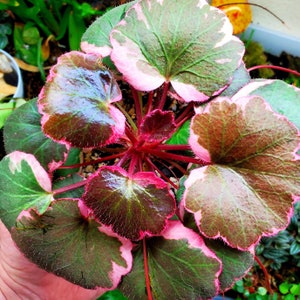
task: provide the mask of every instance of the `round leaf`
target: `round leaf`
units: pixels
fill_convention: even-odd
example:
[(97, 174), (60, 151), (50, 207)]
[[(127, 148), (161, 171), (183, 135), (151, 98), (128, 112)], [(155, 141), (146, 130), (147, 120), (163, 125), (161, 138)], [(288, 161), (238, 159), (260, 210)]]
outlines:
[(174, 121), (174, 113), (170, 111), (163, 111), (158, 109), (154, 110), (143, 118), (140, 128), (140, 135), (148, 142), (156, 142), (164, 140), (170, 137), (176, 129), (176, 125)]
[(92, 209), (95, 216), (100, 222), (106, 225), (112, 225), (113, 230), (120, 235), (133, 240), (137, 240), (142, 238), (146, 235), (158, 235), (165, 227), (166, 220), (174, 214), (175, 208), (175, 201), (169, 190), (167, 184), (161, 179), (149, 172), (140, 172), (135, 174), (131, 177), (122, 169), (118, 167), (103, 167), (94, 176), (89, 179), (83, 199), (87, 207)]
[(99, 56), (73, 51), (60, 57), (57, 64), (52, 68), (46, 84), (39, 96), (39, 109), (43, 116), (42, 120), (43, 130), (46, 135), (59, 142), (69, 144), (75, 147), (94, 147), (108, 144), (113, 142), (124, 133), (125, 123), (125, 118), (123, 114), (109, 103), (121, 100), (121, 93), (117, 84), (108, 70), (100, 64)]
[(91, 220), (84, 219), (81, 215), (76, 201), (61, 200), (53, 203), (50, 209), (40, 216), (31, 210), (27, 216), (23, 216), (17, 223), (12, 232), (12, 237), (18, 246), (28, 258), (46, 271), (51, 272), (85, 288), (91, 289), (99, 287), (104, 291), (116, 288), (121, 278), (121, 276), (129, 272), (132, 262), (131, 250), (132, 246), (131, 242), (123, 238), (119, 237), (108, 229)]
[(211, 165), (193, 170), (185, 183), (186, 190), (184, 196), (185, 207), (195, 215), (195, 219), (201, 232), (206, 236), (215, 238), (220, 236), (233, 247), (241, 249), (247, 249), (257, 242), (262, 235), (272, 235), (287, 226), (292, 213), (292, 203), (300, 194), (300, 161), (294, 153), (299, 145), (298, 129), (285, 118), (273, 112), (268, 104), (258, 96), (251, 97), (238, 99), (234, 102), (226, 98), (222, 98), (209, 104), (203, 111), (199, 113), (192, 119), (190, 143), (192, 149), (200, 158), (211, 163)]
[(118, 69), (129, 83), (137, 89), (149, 91), (157, 88), (164, 82), (170, 81), (176, 92), (186, 101), (203, 101), (214, 95), (219, 94), (230, 83), (234, 72), (240, 64), (244, 51), (243, 43), (232, 35), (232, 26), (223, 12), (209, 5), (203, 0), (174, 1), (170, 0), (151, 0), (147, 1), (140, 1), (129, 9), (124, 19), (114, 29), (111, 34), (111, 43), (113, 47), (111, 54), (111, 58)]

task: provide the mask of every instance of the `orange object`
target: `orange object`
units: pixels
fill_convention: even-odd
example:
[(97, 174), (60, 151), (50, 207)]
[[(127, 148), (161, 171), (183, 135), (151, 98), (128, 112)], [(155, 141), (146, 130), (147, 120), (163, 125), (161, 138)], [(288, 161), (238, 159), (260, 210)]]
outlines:
[(233, 32), (234, 34), (238, 34), (246, 30), (252, 20), (252, 11), (250, 5), (249, 5), (247, 0), (241, 0), (243, 1), (235, 0), (212, 0), (211, 5), (219, 8), (224, 11), (229, 19), (233, 26)]

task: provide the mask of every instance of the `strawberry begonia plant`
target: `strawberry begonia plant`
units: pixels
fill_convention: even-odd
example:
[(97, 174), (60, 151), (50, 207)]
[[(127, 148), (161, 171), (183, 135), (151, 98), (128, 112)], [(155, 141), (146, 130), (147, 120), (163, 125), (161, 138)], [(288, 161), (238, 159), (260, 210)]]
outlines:
[[(265, 80), (251, 79), (242, 61), (244, 44), (232, 34), (232, 26), (222, 11), (209, 5), (203, 0), (139, 0), (114, 8), (98, 19), (88, 28), (82, 39), (81, 51), (72, 51), (61, 56), (51, 70), (46, 83), (39, 96), (16, 110), (8, 119), (3, 130), (7, 154), (0, 163), (0, 217), (10, 231), (15, 242), (28, 258), (44, 269), (86, 288), (108, 290), (119, 289), (130, 299), (207, 299), (225, 291), (247, 272), (254, 262), (254, 249), (261, 237), (273, 235), (286, 227), (293, 213), (293, 204), (300, 196), (299, 125), (300, 90), (278, 80)], [(78, 162), (82, 149), (97, 150), (100, 157), (93, 162)], [(91, 163), (103, 164), (90, 176), (83, 176), (81, 167)]]

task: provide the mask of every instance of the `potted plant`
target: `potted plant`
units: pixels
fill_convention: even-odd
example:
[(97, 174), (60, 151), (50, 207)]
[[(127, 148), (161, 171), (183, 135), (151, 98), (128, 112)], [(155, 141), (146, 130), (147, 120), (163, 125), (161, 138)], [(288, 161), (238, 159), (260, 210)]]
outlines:
[[(39, 96), (16, 110), (8, 119), (3, 130), (7, 154), (0, 163), (0, 216), (18, 246), (30, 260), (46, 270), (88, 289), (112, 290), (119, 288), (128, 299), (207, 299), (224, 292), (247, 273), (256, 259), (254, 249), (263, 236), (271, 236), (287, 227), (293, 211), (293, 203), (300, 197), (299, 134), (299, 89), (278, 80), (252, 80), (243, 64), (244, 44), (232, 34), (232, 26), (223, 12), (201, 0), (178, 1), (168, 0), (142, 0), (131, 2), (114, 8), (95, 21), (82, 36), (81, 51), (72, 51), (61, 56), (51, 70), (46, 83)], [(97, 151), (98, 158), (92, 162), (78, 160), (89, 149)], [(97, 166), (91, 176), (83, 176), (82, 167), (93, 164)]]

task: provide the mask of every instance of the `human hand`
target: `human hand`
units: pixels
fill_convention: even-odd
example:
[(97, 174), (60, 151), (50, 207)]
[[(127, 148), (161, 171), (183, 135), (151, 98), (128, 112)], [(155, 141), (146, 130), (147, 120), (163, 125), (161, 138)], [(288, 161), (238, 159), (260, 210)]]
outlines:
[(100, 292), (96, 290), (88, 290), (71, 283), (53, 274), (46, 272), (28, 260), (19, 250), (13, 241), (9, 232), (0, 219), (0, 300), (8, 299), (21, 300), (55, 300), (59, 299), (68, 300), (88, 300), (95, 299), (100, 296)]

